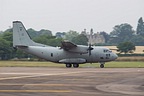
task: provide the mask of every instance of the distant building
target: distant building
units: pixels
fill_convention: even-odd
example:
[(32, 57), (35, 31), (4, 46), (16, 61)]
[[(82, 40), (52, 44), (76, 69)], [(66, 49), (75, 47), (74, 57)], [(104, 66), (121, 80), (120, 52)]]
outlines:
[(83, 34), (88, 38), (88, 44), (92, 44), (92, 45), (101, 43), (101, 44), (105, 43), (105, 39), (103, 35), (102, 36), (99, 32), (95, 33), (94, 33), (92, 28), (90, 31), (91, 32), (86, 32), (86, 29), (83, 29), (85, 30), (80, 33)]
[[(93, 45), (97, 44), (101, 44), (105, 43), (105, 39), (103, 35), (98, 32), (96, 33), (93, 32), (93, 29), (90, 30), (90, 32), (87, 32), (85, 28), (84, 31), (81, 32), (81, 34), (84, 34), (88, 39), (88, 44), (92, 44)], [(56, 34), (56, 38), (65, 38), (66, 33), (64, 32), (57, 32)]]

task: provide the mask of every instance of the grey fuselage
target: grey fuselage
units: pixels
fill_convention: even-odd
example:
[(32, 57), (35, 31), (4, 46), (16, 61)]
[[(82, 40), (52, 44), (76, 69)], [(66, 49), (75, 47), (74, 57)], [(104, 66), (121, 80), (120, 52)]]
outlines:
[(95, 63), (99, 62), (101, 64), (100, 67), (102, 68), (104, 67), (104, 63), (106, 62), (115, 60), (118, 56), (109, 49), (105, 47), (99, 47), (88, 45), (90, 46), (78, 45), (68, 41), (64, 41), (60, 44), (63, 46), (59, 47), (55, 47), (49, 46), (42, 44), (34, 42), (30, 37), (23, 24), (19, 21), (14, 21), (13, 24), (13, 47), (21, 50), (26, 52), (27, 53), (34, 55), (38, 57), (49, 61), (58, 63), (62, 63), (66, 64), (66, 67), (70, 68), (72, 65), (73, 63), (73, 67), (77, 68), (78, 66), (79, 68), (79, 64), (88, 63)]
[(53, 62), (62, 63), (66, 63), (64, 62), (59, 62), (60, 60), (67, 59), (72, 59), (81, 58), (86, 60), (83, 62), (72, 62), (75, 63), (87, 63), (85, 62), (90, 63), (105, 62), (106, 62), (115, 60), (117, 57), (118, 56), (107, 48), (103, 47), (92, 47), (95, 48), (91, 51), (91, 55), (90, 55), (87, 53), (83, 54), (81, 53), (77, 53), (66, 51), (58, 47), (44, 46), (46, 47), (36, 46), (28, 46), (28, 48), (19, 48), (22, 50), (26, 52), (34, 55), (40, 58), (42, 58), (49, 61)]

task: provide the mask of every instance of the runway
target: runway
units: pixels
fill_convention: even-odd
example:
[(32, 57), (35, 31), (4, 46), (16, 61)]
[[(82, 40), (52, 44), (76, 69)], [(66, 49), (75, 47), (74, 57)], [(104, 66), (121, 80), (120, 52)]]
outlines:
[(59, 68), (29, 67), (0, 67), (0, 96), (143, 96), (144, 94), (144, 68), (92, 68)]

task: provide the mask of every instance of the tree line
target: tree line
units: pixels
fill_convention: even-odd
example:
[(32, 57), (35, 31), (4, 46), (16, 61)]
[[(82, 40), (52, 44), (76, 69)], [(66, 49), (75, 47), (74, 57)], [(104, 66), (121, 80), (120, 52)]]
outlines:
[(135, 45), (139, 46), (143, 46), (144, 44), (144, 23), (142, 17), (138, 20), (138, 22), (137, 27), (135, 31), (133, 28), (130, 24), (126, 23), (118, 25), (117, 25), (112, 29), (114, 30), (110, 33), (109, 37), (110, 35), (110, 39), (107, 41), (111, 44), (112, 44), (116, 45), (122, 42), (127, 42), (127, 41), (131, 42)]
[[(136, 31), (133, 28), (130, 24), (126, 23), (125, 23), (118, 25), (114, 26), (112, 32), (109, 33), (109, 34), (106, 32), (100, 32), (101, 35), (103, 35), (106, 41), (104, 44), (95, 44), (98, 45), (113, 45), (117, 46), (118, 50), (121, 54), (123, 52), (125, 53), (132, 52), (132, 50), (135, 50), (135, 46), (144, 46), (144, 23), (142, 18), (143, 17), (139, 18)], [(79, 33), (79, 32), (71, 30), (67, 32), (59, 32), (57, 33), (62, 33), (64, 37), (53, 36), (52, 32), (49, 30), (41, 29), (43, 30), (37, 31), (31, 28), (27, 30), (32, 39), (36, 42), (52, 46), (61, 46), (61, 41), (66, 40), (64, 39), (71, 41), (76, 44), (83, 45), (88, 45), (88, 38), (84, 35)], [(0, 35), (0, 59), (5, 60), (5, 59), (20, 58), (27, 58), (32, 56), (27, 54), (26, 54), (19, 50), (14, 49), (12, 45), (12, 28), (10, 28), (2, 32), (1, 30)], [(124, 45), (125, 46), (131, 46), (131, 48), (127, 48), (130, 50), (125, 49)]]

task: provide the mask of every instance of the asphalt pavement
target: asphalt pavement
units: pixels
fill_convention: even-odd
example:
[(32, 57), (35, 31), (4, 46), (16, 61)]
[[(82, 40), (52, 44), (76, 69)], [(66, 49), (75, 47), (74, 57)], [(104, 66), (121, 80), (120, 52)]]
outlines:
[(0, 67), (0, 96), (144, 96), (144, 68), (62, 68), (32, 67)]

